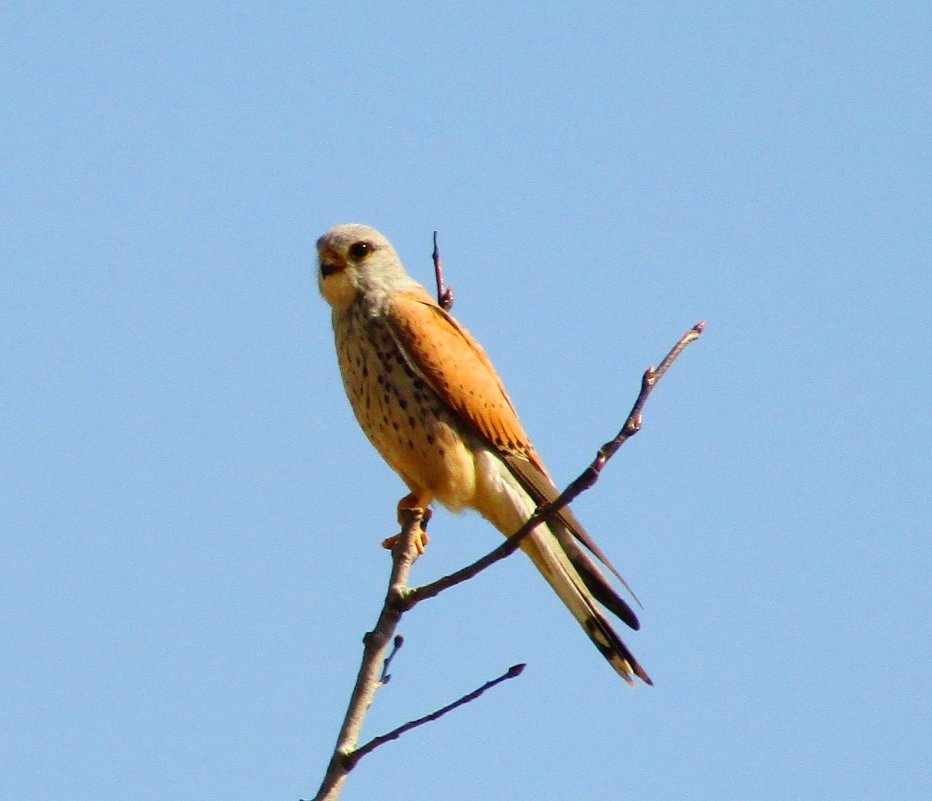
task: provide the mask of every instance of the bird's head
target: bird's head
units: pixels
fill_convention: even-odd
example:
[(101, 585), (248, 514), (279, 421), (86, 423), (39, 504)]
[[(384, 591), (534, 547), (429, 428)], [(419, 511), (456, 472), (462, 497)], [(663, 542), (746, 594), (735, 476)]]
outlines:
[(335, 310), (344, 309), (362, 294), (371, 302), (376, 303), (393, 292), (418, 285), (407, 274), (393, 246), (377, 229), (360, 224), (343, 224), (330, 229), (318, 239), (317, 246), (319, 263), (318, 282), (321, 294)]

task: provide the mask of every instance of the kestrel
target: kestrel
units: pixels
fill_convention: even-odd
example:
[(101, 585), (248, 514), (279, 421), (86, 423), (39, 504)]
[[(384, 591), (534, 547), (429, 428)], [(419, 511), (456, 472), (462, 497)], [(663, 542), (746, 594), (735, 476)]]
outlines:
[[(513, 405), (488, 356), (474, 338), (407, 273), (391, 243), (376, 229), (356, 223), (332, 227), (317, 241), (320, 292), (331, 306), (337, 356), (345, 389), (359, 423), (369, 440), (411, 491), (398, 506), (428, 510), (434, 499), (453, 511), (474, 508), (507, 537), (519, 529), (540, 504), (554, 499), (559, 492), (521, 425)], [(637, 617), (578, 543), (582, 544), (623, 582), (567, 506), (551, 520), (536, 527), (520, 545), (611, 666), (631, 685), (635, 675), (650, 685), (650, 678), (613, 629), (600, 604), (632, 628), (639, 629)]]

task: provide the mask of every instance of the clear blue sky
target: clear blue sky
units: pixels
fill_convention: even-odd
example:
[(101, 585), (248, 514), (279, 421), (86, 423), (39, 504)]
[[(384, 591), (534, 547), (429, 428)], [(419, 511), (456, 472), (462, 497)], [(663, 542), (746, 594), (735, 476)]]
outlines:
[[(307, 799), (318, 786), (359, 660), (361, 635), (374, 621), (390, 564), (378, 541), (394, 532), (394, 505), (404, 489), (359, 433), (338, 380), (327, 308), (316, 292), (313, 241), (328, 226), (353, 220), (379, 226), (394, 242), (413, 274), (430, 281), (430, 233), (438, 228), (459, 317), (490, 351), (536, 444), (559, 481), (571, 479), (621, 424), (644, 370), (695, 320), (709, 319), (708, 333), (677, 364), (649, 402), (643, 428), (576, 510), (643, 599), (642, 630), (626, 638), (657, 684), (631, 690), (612, 673), (526, 561), (517, 557), (411, 614), (402, 627), (407, 641), (365, 727), (369, 737), (441, 705), (523, 660), (526, 674), (459, 712), (371, 755), (350, 778), (344, 799), (864, 799), (928, 799), (930, 791), (930, 219), (930, 12), (927, 4), (396, 3), (114, 4), (6, 3), (1, 9), (2, 59), (0, 446), (0, 799)], [(416, 580), (430, 580), (500, 541), (481, 518), (438, 512)]]

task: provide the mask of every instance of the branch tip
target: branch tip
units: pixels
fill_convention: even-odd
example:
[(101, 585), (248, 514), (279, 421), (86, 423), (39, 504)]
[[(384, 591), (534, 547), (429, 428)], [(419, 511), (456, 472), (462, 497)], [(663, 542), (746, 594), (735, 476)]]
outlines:
[(480, 687), (461, 697), (455, 701), (420, 718), (408, 722), (382, 735), (375, 737), (366, 743), (345, 756), (347, 771), (352, 769), (361, 758), (385, 743), (397, 739), (403, 734), (410, 730), (436, 720), (459, 707), (476, 700), (487, 691), (497, 685), (520, 675), (524, 668), (525, 664), (519, 664), (511, 667), (503, 674), (487, 682)]
[(438, 240), (438, 231), (433, 231), (433, 246), (432, 259), (434, 266), (436, 286), (437, 286), (437, 302), (445, 311), (449, 311), (453, 305), (454, 294), (451, 287), (445, 287), (442, 262), (439, 249)]

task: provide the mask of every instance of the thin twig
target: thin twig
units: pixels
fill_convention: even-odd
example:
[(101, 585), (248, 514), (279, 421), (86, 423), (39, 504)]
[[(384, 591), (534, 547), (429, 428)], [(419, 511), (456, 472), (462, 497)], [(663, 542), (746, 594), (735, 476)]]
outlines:
[(522, 663), (513, 666), (500, 676), (487, 682), (483, 685), (455, 701), (420, 718), (408, 722), (382, 735), (376, 737), (354, 751), (347, 759), (347, 769), (351, 770), (361, 758), (385, 743), (397, 739), (403, 734), (417, 727), (436, 720), (457, 708), (477, 699), (488, 690), (497, 685), (520, 675), (524, 669), (526, 665)]
[(433, 247), (432, 258), (434, 266), (438, 303), (445, 311), (449, 311), (453, 307), (454, 297), (453, 289), (450, 287), (445, 287), (444, 281), (442, 261), (440, 255), (437, 237), (437, 231), (433, 231)]
[(656, 368), (649, 367), (642, 376), (641, 389), (623, 426), (615, 438), (604, 444), (589, 467), (568, 486), (564, 493), (572, 493), (571, 500), (592, 487), (597, 481), (604, 466), (627, 440), (641, 430), (643, 408), (652, 390), (673, 363), (688, 345), (697, 340), (706, 327), (706, 321), (701, 321), (685, 332)]
[(394, 637), (391, 651), (384, 661), (380, 678), (380, 683), (384, 685), (390, 681), (392, 675), (388, 673), (389, 666), (404, 643), (404, 637), (399, 634)]
[(604, 466), (627, 440), (641, 429), (642, 410), (650, 393), (668, 369), (688, 345), (698, 339), (705, 327), (705, 321), (701, 321), (687, 331), (678, 341), (656, 368), (650, 366), (642, 376), (641, 389), (625, 422), (616, 436), (601, 447), (592, 463), (552, 502), (540, 506), (521, 528), (493, 550), (471, 564), (437, 580), (411, 589), (404, 599), (405, 608), (410, 609), (418, 603), (434, 596), (447, 589), (470, 579), (493, 564), (507, 557), (516, 551), (525, 537), (537, 526), (574, 501), (578, 496), (592, 487), (597, 481)]

